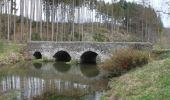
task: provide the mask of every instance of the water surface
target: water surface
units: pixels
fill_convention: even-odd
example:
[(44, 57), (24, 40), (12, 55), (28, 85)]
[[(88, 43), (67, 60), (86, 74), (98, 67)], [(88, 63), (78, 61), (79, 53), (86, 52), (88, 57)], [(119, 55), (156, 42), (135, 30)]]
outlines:
[(46, 100), (45, 97), (49, 99), (50, 98), (54, 99), (55, 100), (62, 100), (62, 98), (65, 100), (99, 100), (103, 93), (103, 92), (107, 87), (108, 79), (104, 79), (103, 76), (104, 75), (99, 69), (97, 65), (76, 65), (72, 66), (61, 62), (49, 63), (39, 63), (25, 62), (9, 66), (4, 66), (0, 68), (0, 99), (13, 100), (38, 100), (42, 99)]

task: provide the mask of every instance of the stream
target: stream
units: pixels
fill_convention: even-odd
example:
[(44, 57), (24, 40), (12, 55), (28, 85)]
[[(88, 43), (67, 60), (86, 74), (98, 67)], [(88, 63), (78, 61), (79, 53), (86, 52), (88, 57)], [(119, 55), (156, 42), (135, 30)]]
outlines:
[(48, 100), (100, 100), (100, 98), (103, 94), (105, 92), (103, 91), (107, 89), (108, 82), (108, 78), (104, 78), (104, 72), (100, 71), (97, 65), (90, 65), (86, 64), (82, 65), (69, 65), (65, 63), (61, 62), (39, 63), (28, 62), (23, 62), (12, 65), (10, 65), (4, 66), (0, 68), (0, 99), (13, 100), (47, 100), (42, 98), (48, 98)]

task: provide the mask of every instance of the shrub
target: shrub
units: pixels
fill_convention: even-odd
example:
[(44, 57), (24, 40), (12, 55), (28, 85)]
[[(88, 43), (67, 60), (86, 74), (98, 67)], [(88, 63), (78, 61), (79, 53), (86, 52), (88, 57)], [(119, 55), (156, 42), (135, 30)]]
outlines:
[(110, 71), (115, 75), (120, 75), (122, 73), (126, 72), (126, 71), (136, 67), (139, 67), (143, 65), (148, 63), (149, 57), (147, 52), (131, 49), (118, 49), (120, 50), (116, 50), (113, 54), (110, 59), (106, 60), (102, 66), (101, 65), (102, 69)]

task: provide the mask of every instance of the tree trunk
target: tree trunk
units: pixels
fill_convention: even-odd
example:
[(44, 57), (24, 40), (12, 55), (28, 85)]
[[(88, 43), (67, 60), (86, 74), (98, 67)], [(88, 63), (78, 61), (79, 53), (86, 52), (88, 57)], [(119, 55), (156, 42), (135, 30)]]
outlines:
[(9, 1), (7, 5), (8, 13), (7, 11), (8, 23), (7, 21), (8, 26), (7, 37), (8, 42), (10, 39), (10, 14), (9, 3)]
[(51, 2), (53, 2), (52, 5), (52, 42), (54, 39), (54, 0)]
[(33, 0), (30, 0), (31, 3), (30, 8), (31, 9), (30, 12), (30, 41), (32, 41), (32, 25), (33, 13), (32, 13), (34, 8), (33, 4)]
[[(56, 41), (58, 41), (58, 37), (59, 31), (58, 27), (59, 29), (58, 20), (58, 6), (56, 9), (56, 19), (57, 25), (56, 29), (57, 27), (56, 36)], [(58, 5), (58, 2), (57, 3)]]
[(39, 15), (40, 19), (39, 17), (40, 21), (40, 36), (41, 40), (43, 40), (42, 27), (42, 9), (41, 0), (39, 0), (40, 5), (39, 3), (39, 5), (40, 9), (39, 7), (40, 11), (39, 13), (40, 13)]

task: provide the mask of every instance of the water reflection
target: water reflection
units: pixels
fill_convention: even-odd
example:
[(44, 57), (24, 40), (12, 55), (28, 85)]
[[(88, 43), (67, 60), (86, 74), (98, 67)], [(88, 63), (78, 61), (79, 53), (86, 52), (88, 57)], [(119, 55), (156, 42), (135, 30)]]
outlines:
[(34, 67), (37, 69), (41, 69), (42, 65), (42, 63), (41, 63), (35, 62), (37, 63), (33, 63)]
[[(82, 65), (72, 66), (62, 63), (57, 62), (55, 63), (50, 63), (46, 64), (42, 63), (35, 63), (31, 64), (29, 63), (25, 63), (26, 67), (23, 67), (23, 64), (19, 65), (10, 66), (2, 68), (0, 68), (0, 73), (5, 71), (5, 74), (1, 75), (0, 78), (0, 91), (3, 95), (1, 96), (8, 96), (5, 94), (9, 94), (12, 92), (16, 99), (14, 100), (21, 100), (25, 99), (28, 100), (32, 100), (32, 97), (42, 96), (45, 93), (56, 92), (54, 93), (60, 96), (70, 97), (74, 96), (75, 97), (80, 97), (86, 95), (88, 98), (87, 100), (97, 100), (101, 95), (99, 97), (100, 92), (99, 88), (103, 87), (102, 89), (106, 87), (101, 84), (106, 82), (100, 78), (100, 72), (97, 67), (98, 66), (92, 65)], [(92, 80), (91, 77), (95, 77)], [(36, 68), (38, 70), (33, 70)], [(13, 93), (18, 93), (14, 95)], [(100, 84), (98, 85), (98, 83), (102, 83)], [(13, 98), (12, 96), (10, 100)], [(89, 99), (90, 96), (91, 99)], [(47, 71), (48, 73), (45, 72)]]
[(88, 64), (82, 64), (81, 66), (80, 64), (80, 69), (83, 75), (87, 76), (85, 77), (89, 77), (89, 78), (98, 76), (100, 72), (99, 71), (98, 67), (95, 65), (91, 64), (87, 65)]
[[(40, 95), (46, 91), (55, 91), (59, 94), (64, 95), (70, 95), (70, 93), (73, 95), (83, 95), (89, 87), (90, 86), (78, 83), (75, 83), (67, 81), (57, 80), (58, 79), (51, 80), (33, 77), (29, 77), (11, 76), (6, 76), (5, 78), (4, 76), (1, 82), (2, 82), (2, 92), (10, 92), (11, 90), (20, 91), (20, 92), (24, 97), (25, 98), (29, 99), (29, 98)], [(68, 92), (69, 94), (67, 94)], [(77, 92), (78, 91), (80, 92)]]
[(53, 65), (56, 70), (60, 72), (64, 73), (69, 71), (71, 67), (70, 65), (63, 62), (55, 62)]

